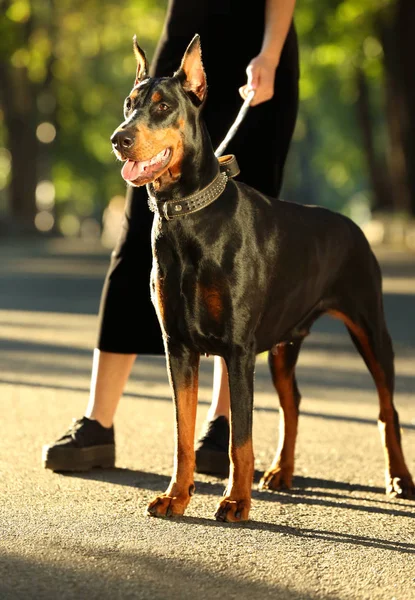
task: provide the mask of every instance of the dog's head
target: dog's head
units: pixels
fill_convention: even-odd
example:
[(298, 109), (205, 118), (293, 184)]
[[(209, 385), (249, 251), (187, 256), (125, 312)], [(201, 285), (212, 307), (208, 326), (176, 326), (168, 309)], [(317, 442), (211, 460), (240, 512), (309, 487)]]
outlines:
[(130, 185), (141, 186), (151, 182), (155, 185), (163, 179), (174, 181), (180, 177), (185, 141), (191, 144), (200, 111), (206, 97), (206, 77), (202, 63), (200, 39), (196, 34), (184, 54), (180, 67), (172, 77), (155, 78), (147, 77), (148, 65), (145, 54), (139, 46), (135, 37), (133, 46), (137, 64), (137, 70), (134, 86), (124, 104), (124, 121), (113, 133), (111, 140), (115, 154), (121, 160), (125, 161), (122, 170), (122, 176)]

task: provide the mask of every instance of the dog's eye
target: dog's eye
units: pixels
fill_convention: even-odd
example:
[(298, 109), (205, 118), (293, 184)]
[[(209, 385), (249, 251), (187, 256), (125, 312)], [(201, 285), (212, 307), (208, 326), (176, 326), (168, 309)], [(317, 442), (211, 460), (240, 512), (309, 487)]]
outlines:
[(169, 110), (169, 106), (165, 103), (162, 102), (158, 105), (157, 110), (160, 112), (164, 112), (168, 110)]
[(130, 98), (128, 97), (125, 101), (125, 110), (129, 111), (131, 109), (132, 103)]

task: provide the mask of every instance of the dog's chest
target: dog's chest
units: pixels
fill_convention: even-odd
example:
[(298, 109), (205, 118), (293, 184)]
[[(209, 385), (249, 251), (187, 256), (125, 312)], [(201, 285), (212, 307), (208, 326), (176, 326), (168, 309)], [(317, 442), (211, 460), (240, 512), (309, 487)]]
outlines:
[(152, 279), (152, 299), (165, 334), (172, 340), (196, 347), (203, 352), (213, 352), (215, 343), (222, 343), (227, 337), (227, 330), (232, 312), (231, 297), (228, 281), (221, 270), (211, 263), (201, 260), (197, 262), (176, 257), (167, 261), (155, 260), (153, 264)]

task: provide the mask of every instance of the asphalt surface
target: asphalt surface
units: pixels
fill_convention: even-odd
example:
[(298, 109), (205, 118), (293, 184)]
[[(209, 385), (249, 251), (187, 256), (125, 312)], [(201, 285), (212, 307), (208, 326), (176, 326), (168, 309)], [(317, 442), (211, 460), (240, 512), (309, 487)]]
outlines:
[[(139, 357), (116, 416), (117, 468), (76, 475), (58, 475), (41, 468), (41, 447), (63, 433), (73, 417), (81, 417), (86, 406), (100, 292), (110, 251), (77, 242), (51, 241), (39, 243), (0, 244), (0, 382), (1, 414), (0, 491), (0, 599), (216, 599), (356, 599), (415, 600), (415, 501), (387, 499), (383, 489), (383, 455), (376, 425), (377, 398), (371, 378), (340, 323), (322, 318), (307, 341), (299, 361), (298, 376), (302, 399), (294, 489), (289, 493), (257, 492), (254, 484), (251, 521), (236, 525), (215, 522), (213, 515), (224, 488), (224, 480), (196, 474), (196, 493), (183, 519), (161, 520), (144, 516), (145, 504), (168, 485), (173, 453), (173, 411), (163, 358)], [(383, 250), (378, 253), (383, 267), (386, 313), (396, 352), (397, 387), (396, 404), (401, 417), (404, 449), (409, 468), (415, 475), (415, 255)], [(257, 363), (254, 422), (254, 444), (258, 476), (271, 462), (277, 443), (278, 403), (262, 356)], [(199, 431), (208, 408), (212, 376), (212, 359), (202, 359), (198, 425)]]

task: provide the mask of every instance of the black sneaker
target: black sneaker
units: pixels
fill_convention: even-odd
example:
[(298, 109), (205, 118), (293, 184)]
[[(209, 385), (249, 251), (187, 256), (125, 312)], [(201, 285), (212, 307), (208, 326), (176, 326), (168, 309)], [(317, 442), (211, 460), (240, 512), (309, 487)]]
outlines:
[(114, 427), (106, 428), (97, 421), (84, 417), (78, 420), (73, 419), (73, 424), (65, 434), (53, 444), (43, 446), (42, 457), (43, 467), (55, 471), (87, 471), (94, 467), (111, 468), (115, 466), (115, 454)]
[(221, 416), (212, 421), (208, 421), (205, 425), (205, 430), (203, 434), (196, 443), (195, 447), (196, 463), (196, 472), (200, 473), (216, 475), (222, 477), (227, 477), (229, 474), (229, 443), (230, 431), (228, 418)]

